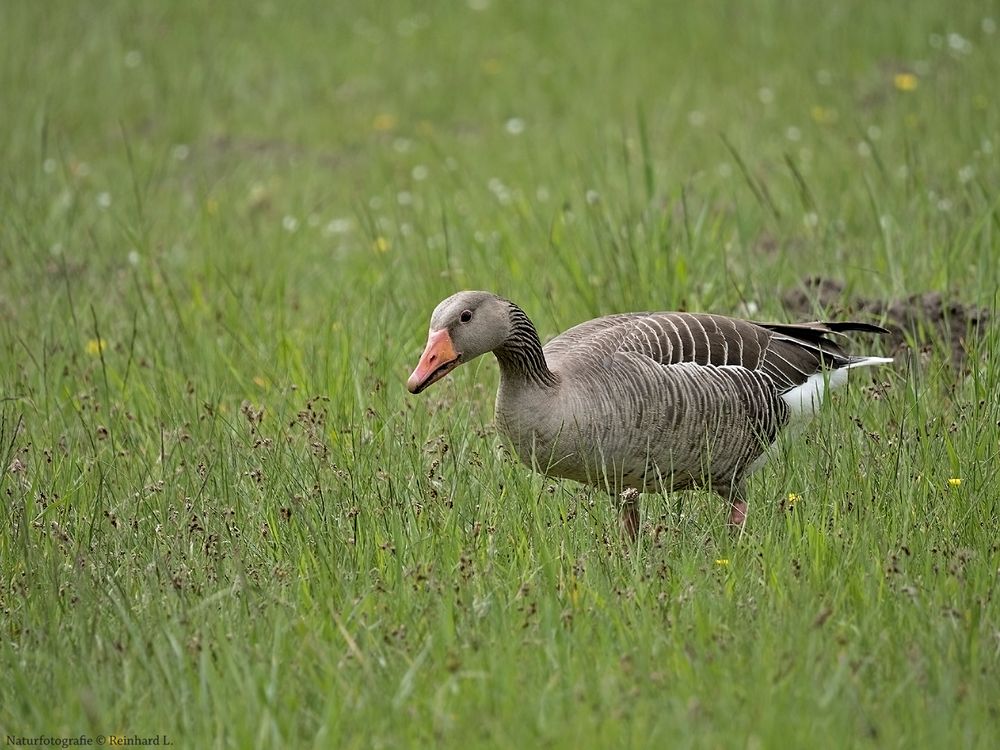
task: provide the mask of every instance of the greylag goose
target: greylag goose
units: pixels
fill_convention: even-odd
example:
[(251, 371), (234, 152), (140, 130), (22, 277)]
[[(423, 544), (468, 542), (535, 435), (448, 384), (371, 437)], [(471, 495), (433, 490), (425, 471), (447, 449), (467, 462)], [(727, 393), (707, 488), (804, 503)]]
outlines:
[(780, 430), (796, 417), (813, 413), (827, 388), (845, 383), (851, 369), (890, 362), (889, 358), (849, 355), (828, 335), (851, 331), (886, 333), (880, 326), (855, 322), (816, 322), (801, 324), (761, 324), (719, 315), (676, 312), (615, 314), (581, 323), (542, 345), (533, 323), (518, 306), (487, 291), (462, 291), (442, 301), (432, 313), (428, 342), (406, 385), (416, 395), (460, 365), (492, 350), (501, 368), (496, 404), (496, 424), (524, 463), (549, 476), (567, 478), (600, 487), (619, 499), (622, 528), (634, 538), (639, 531), (638, 493), (708, 488), (730, 502), (729, 523), (742, 526), (746, 519), (744, 476), (762, 465)]

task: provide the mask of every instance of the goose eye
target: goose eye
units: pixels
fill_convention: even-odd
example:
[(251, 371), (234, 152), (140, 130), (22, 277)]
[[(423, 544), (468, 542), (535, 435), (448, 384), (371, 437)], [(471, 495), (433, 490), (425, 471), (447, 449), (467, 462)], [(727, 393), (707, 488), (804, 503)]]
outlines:
[(460, 322), (467, 323), (471, 321), (473, 314), (471, 310), (464, 310), (460, 315)]

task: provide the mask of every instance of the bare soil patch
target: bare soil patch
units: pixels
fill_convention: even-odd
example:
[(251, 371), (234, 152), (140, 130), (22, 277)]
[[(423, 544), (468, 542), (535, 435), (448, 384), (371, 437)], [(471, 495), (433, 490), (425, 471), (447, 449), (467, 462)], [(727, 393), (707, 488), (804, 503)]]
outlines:
[(856, 317), (879, 322), (890, 330), (890, 347), (895, 355), (913, 347), (925, 353), (938, 343), (949, 350), (952, 364), (960, 366), (966, 361), (970, 344), (985, 334), (991, 319), (991, 312), (984, 308), (949, 299), (939, 292), (928, 292), (911, 295), (902, 299), (888, 300), (846, 295), (844, 285), (835, 279), (813, 277), (805, 280), (800, 288), (786, 292), (782, 299), (789, 312), (801, 316), (815, 316), (817, 310), (822, 309), (833, 319)]

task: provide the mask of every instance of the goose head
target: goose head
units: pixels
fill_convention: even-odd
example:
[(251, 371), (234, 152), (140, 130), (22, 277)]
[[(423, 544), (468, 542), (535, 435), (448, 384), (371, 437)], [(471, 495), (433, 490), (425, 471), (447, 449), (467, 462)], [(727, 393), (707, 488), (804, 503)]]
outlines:
[(407, 388), (413, 394), (419, 393), (435, 382), (443, 378), (459, 365), (470, 361), (503, 345), (511, 333), (510, 303), (489, 292), (477, 291), (463, 291), (443, 300), (435, 309), (432, 315), (427, 343), (419, 362), (407, 381)]

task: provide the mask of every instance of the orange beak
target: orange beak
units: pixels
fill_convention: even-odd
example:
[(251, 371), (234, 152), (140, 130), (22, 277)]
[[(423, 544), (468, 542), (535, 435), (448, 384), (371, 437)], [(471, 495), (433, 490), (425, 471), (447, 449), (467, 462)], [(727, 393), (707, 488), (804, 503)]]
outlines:
[(452, 340), (446, 328), (430, 332), (425, 349), (416, 367), (407, 381), (407, 389), (414, 394), (419, 393), (430, 385), (444, 377), (459, 364), (459, 355), (454, 350)]

